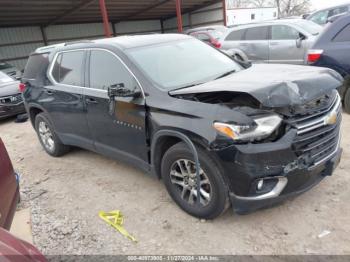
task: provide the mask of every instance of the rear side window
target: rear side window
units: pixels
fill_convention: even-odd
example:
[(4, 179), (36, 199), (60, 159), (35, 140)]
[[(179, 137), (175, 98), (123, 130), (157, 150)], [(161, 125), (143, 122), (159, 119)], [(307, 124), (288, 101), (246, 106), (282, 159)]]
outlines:
[(225, 40), (226, 41), (240, 41), (242, 38), (245, 30), (236, 30), (238, 31), (233, 31), (230, 33), (228, 35)]
[(350, 42), (350, 24), (349, 24), (344, 28), (337, 34), (333, 40), (335, 42)]
[(273, 25), (271, 31), (271, 39), (274, 40), (294, 40), (299, 38), (299, 32), (295, 29), (289, 26), (283, 25)]
[(40, 78), (45, 78), (47, 69), (49, 64), (49, 62), (48, 58), (49, 54), (48, 53), (44, 53), (42, 54), (34, 54), (30, 56), (25, 67), (23, 78), (28, 80), (32, 80)]
[(264, 27), (258, 27), (248, 28), (245, 35), (245, 40), (267, 40), (268, 38), (268, 27), (266, 26), (262, 26)]
[(120, 61), (119, 59), (112, 54), (106, 51), (96, 50), (92, 50), (90, 57), (90, 70), (89, 68), (90, 76), (90, 87), (96, 89), (106, 90), (110, 87), (119, 84), (124, 84), (124, 87), (132, 91), (134, 91), (138, 88), (135, 80), (131, 74), (126, 68)]
[(63, 84), (77, 86), (83, 86), (82, 79), (82, 71), (83, 65), (84, 51), (73, 51), (69, 52), (62, 53), (58, 55), (56, 60), (52, 71), (52, 75), (56, 82)]

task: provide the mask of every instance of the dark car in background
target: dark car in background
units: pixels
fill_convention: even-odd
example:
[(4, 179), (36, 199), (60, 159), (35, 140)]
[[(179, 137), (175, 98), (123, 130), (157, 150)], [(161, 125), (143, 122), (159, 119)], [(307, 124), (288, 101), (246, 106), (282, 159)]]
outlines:
[(20, 82), (16, 80), (4, 73), (0, 71), (0, 119), (2, 119), (21, 114), (25, 113), (25, 109), (23, 101), (22, 96), (19, 89), (20, 87)]
[(306, 19), (323, 26), (327, 24), (328, 20), (332, 17), (333, 17), (342, 13), (345, 13), (350, 11), (350, 2), (347, 4), (346, 4), (335, 6), (317, 11), (309, 15)]
[(262, 64), (243, 67), (227, 55), (189, 36), (177, 34), (157, 34), (109, 38), (37, 49), (29, 58), (22, 80), (26, 87), (23, 94), (27, 111), (45, 152), (54, 157), (62, 156), (69, 151), (71, 145), (91, 150), (110, 157), (126, 161), (162, 179), (171, 197), (183, 210), (196, 217), (211, 219), (223, 213), (231, 204), (236, 212), (243, 213), (271, 205), (306, 191), (333, 173), (341, 157), (340, 138), (341, 110), (339, 94), (336, 90), (341, 84), (343, 79), (338, 73), (330, 69), (291, 65), (276, 65)]
[(350, 113), (350, 14), (340, 17), (332, 23), (328, 25), (323, 33), (314, 44), (308, 52), (306, 60), (309, 65), (330, 68), (338, 72), (345, 78), (344, 84), (340, 90), (339, 89), (343, 102), (346, 113)]

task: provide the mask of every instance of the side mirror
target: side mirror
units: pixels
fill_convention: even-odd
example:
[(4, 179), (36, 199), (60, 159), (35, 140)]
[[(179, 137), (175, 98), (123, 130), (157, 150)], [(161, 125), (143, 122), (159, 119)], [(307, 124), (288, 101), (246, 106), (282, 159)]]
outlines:
[(108, 87), (108, 94), (109, 98), (120, 97), (135, 97), (140, 92), (135, 92), (125, 87), (124, 83), (117, 83), (119, 84), (110, 85), (112, 86)]
[(302, 41), (306, 39), (306, 38), (307, 37), (302, 34), (300, 34), (298, 39), (296, 39), (296, 46), (297, 48), (301, 48), (302, 46)]

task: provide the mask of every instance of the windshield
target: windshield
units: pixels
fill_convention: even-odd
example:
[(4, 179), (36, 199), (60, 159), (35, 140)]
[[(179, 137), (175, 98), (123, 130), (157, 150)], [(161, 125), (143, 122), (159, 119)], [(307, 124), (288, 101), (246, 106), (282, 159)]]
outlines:
[(215, 79), (226, 73), (235, 71), (236, 72), (243, 68), (227, 56), (218, 51), (206, 44), (196, 39), (190, 39), (181, 41), (126, 50), (128, 55), (138, 66), (141, 70), (163, 89), (170, 90), (177, 89), (210, 81)]
[(323, 29), (323, 27), (313, 22), (306, 20), (300, 20), (295, 23), (300, 27), (302, 28), (309, 33), (313, 35), (318, 35)]

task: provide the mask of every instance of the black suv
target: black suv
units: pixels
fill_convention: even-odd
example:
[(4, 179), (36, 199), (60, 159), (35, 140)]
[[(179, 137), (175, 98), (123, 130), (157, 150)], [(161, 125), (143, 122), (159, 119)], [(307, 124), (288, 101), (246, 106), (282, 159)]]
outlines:
[(115, 158), (125, 160), (162, 179), (170, 195), (181, 208), (192, 215), (202, 218), (214, 218), (221, 214), (231, 203), (235, 212), (244, 213), (276, 203), (288, 197), (296, 195), (309, 189), (325, 177), (331, 175), (341, 156), (339, 129), (341, 120), (341, 105), (339, 96), (336, 90), (342, 83), (342, 77), (332, 69), (286, 65), (240, 65), (228, 56), (196, 39), (185, 35), (166, 34), (160, 35), (128, 36), (46, 47), (36, 50), (29, 58), (22, 81), (26, 88), (23, 94), (27, 111), (41, 143), (48, 154), (56, 157), (68, 152), (70, 146), (85, 148)]

